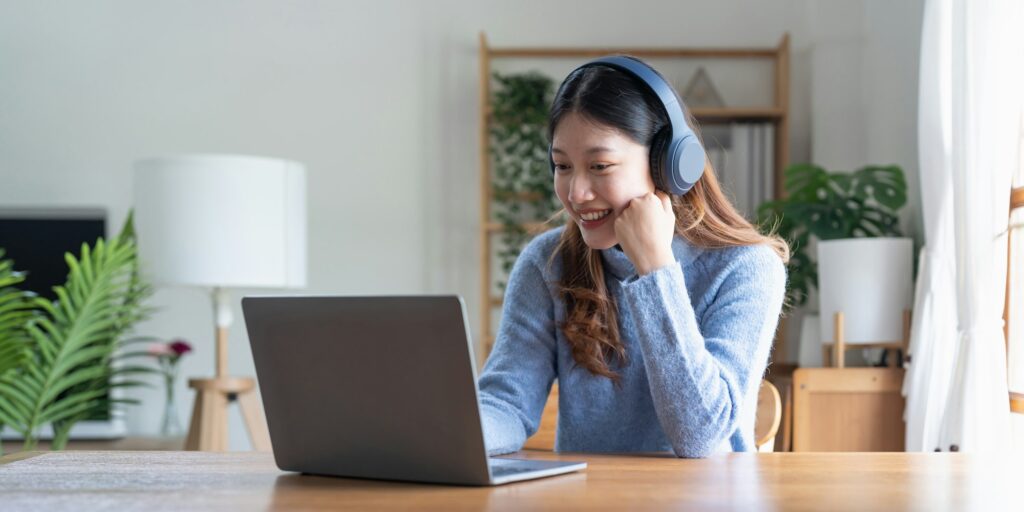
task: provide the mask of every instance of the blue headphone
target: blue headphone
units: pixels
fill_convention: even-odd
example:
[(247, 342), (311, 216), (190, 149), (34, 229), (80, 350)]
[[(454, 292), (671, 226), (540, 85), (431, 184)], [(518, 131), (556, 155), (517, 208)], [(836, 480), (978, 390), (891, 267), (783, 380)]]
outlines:
[[(581, 65), (577, 70), (594, 66), (608, 66), (638, 78), (658, 97), (670, 121), (668, 132), (664, 129), (658, 132), (653, 139), (650, 150), (650, 164), (652, 176), (656, 188), (674, 195), (682, 195), (689, 191), (703, 174), (706, 159), (704, 150), (695, 134), (685, 120), (685, 107), (672, 88), (655, 70), (638, 59), (626, 56), (606, 56)], [(549, 144), (549, 163), (554, 173), (555, 167)], [(560, 96), (565, 85), (564, 81), (558, 91), (556, 97)]]

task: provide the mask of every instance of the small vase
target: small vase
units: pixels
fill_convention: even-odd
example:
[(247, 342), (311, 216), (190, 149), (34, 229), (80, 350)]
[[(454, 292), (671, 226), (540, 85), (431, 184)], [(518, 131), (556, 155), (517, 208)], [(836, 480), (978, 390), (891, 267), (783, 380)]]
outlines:
[(164, 364), (164, 371), (166, 396), (166, 400), (160, 433), (163, 437), (177, 437), (182, 435), (182, 428), (178, 418), (176, 401), (175, 396), (175, 384), (177, 372), (177, 366), (173, 364)]

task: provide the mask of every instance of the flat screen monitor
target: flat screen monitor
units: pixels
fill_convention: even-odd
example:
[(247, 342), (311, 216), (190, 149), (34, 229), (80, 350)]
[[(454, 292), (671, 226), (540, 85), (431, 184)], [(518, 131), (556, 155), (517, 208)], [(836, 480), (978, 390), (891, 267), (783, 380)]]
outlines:
[(83, 243), (92, 245), (100, 238), (106, 236), (106, 212), (98, 209), (0, 209), (0, 246), (5, 252), (5, 258), (13, 260), (15, 269), (26, 273), (26, 279), (19, 287), (52, 299), (56, 298), (52, 287), (65, 283), (68, 272), (65, 253), (70, 252), (76, 256), (80, 256)]

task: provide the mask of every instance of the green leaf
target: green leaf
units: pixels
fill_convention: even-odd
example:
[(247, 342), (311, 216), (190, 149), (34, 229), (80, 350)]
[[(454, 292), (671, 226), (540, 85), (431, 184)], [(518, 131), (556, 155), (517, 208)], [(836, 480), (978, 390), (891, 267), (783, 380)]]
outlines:
[(25, 278), (23, 273), (13, 271), (14, 263), (8, 259), (4, 259), (4, 251), (0, 247), (0, 309), (0, 356), (0, 377), (20, 366), (25, 362), (28, 356), (27, 345), (30, 339), (25, 326), (34, 314), (33, 297), (28, 293), (14, 287), (23, 282)]
[(866, 200), (870, 199), (890, 211), (894, 211), (905, 205), (907, 198), (907, 187), (904, 175), (901, 169), (896, 166), (868, 166), (856, 171), (856, 195)]
[(11, 409), (11, 404), (0, 400), (0, 425), (6, 425), (11, 427), (20, 433), (24, 433), (20, 426), (25, 423), (22, 415)]
[(110, 385), (112, 388), (116, 387), (121, 388), (142, 387), (146, 387), (151, 388), (156, 387), (151, 383), (146, 381), (134, 380), (117, 380), (115, 381), (111, 381)]
[[(142, 305), (152, 289), (140, 277), (130, 212), (120, 236), (110, 240), (98, 239), (94, 245), (83, 244), (79, 258), (70, 252), (65, 255), (69, 270), (66, 284), (54, 288), (58, 299), (53, 303), (38, 297), (26, 300), (28, 314), (19, 335), (15, 337), (6, 336), (6, 328), (0, 332), (0, 422), (26, 434), (26, 446), (35, 446), (34, 434), (41, 425), (51, 422), (58, 433), (66, 433), (76, 422), (109, 403), (107, 396), (114, 383), (110, 382), (115, 373), (130, 373), (134, 367), (116, 370), (110, 366), (116, 355), (126, 344), (154, 340), (149, 338), (126, 339), (127, 331), (151, 310)], [(17, 324), (17, 318), (10, 316), (8, 306), (13, 302), (6, 287), (0, 287), (0, 327)], [(0, 258), (0, 283), (11, 283), (15, 280), (8, 274), (12, 266)]]
[(146, 374), (159, 374), (160, 370), (152, 367), (144, 366), (135, 365), (131, 366), (124, 366), (113, 368), (112, 373), (113, 375)]
[[(498, 220), (504, 229), (499, 236), (496, 251), (500, 268), (507, 274), (522, 248), (532, 236), (520, 228), (520, 223), (545, 222), (559, 207), (555, 197), (548, 159), (547, 112), (554, 89), (554, 80), (535, 71), (509, 75), (498, 73), (492, 75), (495, 83), (491, 100), (492, 115), (489, 120), (490, 154), (492, 161), (493, 219)], [(504, 282), (499, 276), (498, 287), (502, 289)]]
[(18, 417), (22, 418), (26, 418), (30, 415), (33, 408), (33, 401), (30, 394), (25, 393), (11, 382), (0, 382), (0, 404), (8, 406), (10, 411)]
[(808, 164), (797, 164), (788, 168), (784, 174), (784, 185), (789, 198), (805, 202), (813, 202), (824, 199), (823, 195), (831, 194), (831, 189), (829, 185), (828, 173), (820, 167)]
[(106, 395), (109, 390), (101, 389), (89, 391), (80, 393), (66, 397), (55, 405), (49, 408), (40, 416), (39, 420), (40, 424), (44, 424), (59, 421), (64, 421), (80, 412), (87, 411), (98, 402), (97, 398)]
[(44, 404), (54, 400), (60, 394), (76, 386), (86, 383), (94, 382), (100, 379), (105, 379), (109, 377), (109, 369), (103, 366), (93, 366), (89, 367), (81, 367), (72, 373), (65, 375), (54, 384), (47, 389), (40, 399)]
[[(121, 404), (132, 405), (137, 405), (141, 403), (140, 399), (126, 398), (120, 398), (118, 399), (111, 399), (107, 401), (110, 404), (117, 405)], [(147, 384), (143, 384), (141, 385), (152, 387), (151, 385)]]
[(112, 360), (117, 361), (139, 358), (153, 359), (155, 357), (148, 351), (131, 351), (129, 352), (119, 352), (113, 355)]

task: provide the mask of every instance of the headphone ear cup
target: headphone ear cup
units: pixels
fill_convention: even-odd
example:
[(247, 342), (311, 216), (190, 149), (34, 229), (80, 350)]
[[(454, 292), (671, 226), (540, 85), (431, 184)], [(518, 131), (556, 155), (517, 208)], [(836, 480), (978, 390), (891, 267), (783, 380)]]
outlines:
[(673, 194), (682, 195), (688, 192), (702, 176), (706, 162), (706, 153), (696, 137), (687, 137), (682, 139), (676, 140), (671, 143), (666, 157), (671, 168), (671, 174), (667, 176), (669, 186)]
[(668, 131), (665, 127), (657, 132), (652, 140), (650, 150), (650, 167), (652, 179), (656, 189), (664, 191), (671, 191), (668, 187), (669, 182), (665, 173), (670, 170), (666, 169), (668, 145)]

